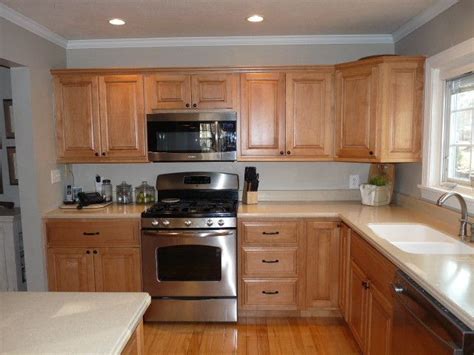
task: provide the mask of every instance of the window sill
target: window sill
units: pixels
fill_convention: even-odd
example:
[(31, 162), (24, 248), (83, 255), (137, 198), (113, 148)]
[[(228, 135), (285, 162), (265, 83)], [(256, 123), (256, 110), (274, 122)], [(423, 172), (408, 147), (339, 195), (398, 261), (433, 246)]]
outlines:
[[(470, 214), (474, 214), (474, 189), (468, 187), (460, 186), (450, 189), (440, 186), (430, 186), (418, 185), (418, 188), (420, 188), (421, 194), (422, 199), (429, 201), (435, 204), (442, 195), (447, 192), (455, 192), (460, 194), (465, 200)], [(445, 206), (458, 211), (460, 210), (459, 202), (455, 199), (450, 199), (446, 201)]]

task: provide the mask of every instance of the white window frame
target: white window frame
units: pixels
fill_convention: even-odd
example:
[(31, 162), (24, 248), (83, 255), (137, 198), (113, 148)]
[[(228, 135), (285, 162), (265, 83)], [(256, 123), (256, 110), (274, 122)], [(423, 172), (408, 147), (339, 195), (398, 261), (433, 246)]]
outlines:
[[(425, 92), (424, 115), (424, 135), (422, 173), (422, 184), (417, 186), (421, 189), (421, 197), (435, 203), (444, 192), (453, 191), (460, 193), (465, 198), (468, 203), (469, 210), (474, 213), (474, 189), (467, 186), (458, 185), (454, 188), (442, 184), (442, 154), (444, 145), (443, 138), (444, 117), (445, 109), (444, 111), (446, 81), (471, 71), (474, 71), (474, 37), (433, 56), (428, 58), (425, 64)], [(449, 201), (448, 205), (454, 208), (458, 209), (457, 201)]]

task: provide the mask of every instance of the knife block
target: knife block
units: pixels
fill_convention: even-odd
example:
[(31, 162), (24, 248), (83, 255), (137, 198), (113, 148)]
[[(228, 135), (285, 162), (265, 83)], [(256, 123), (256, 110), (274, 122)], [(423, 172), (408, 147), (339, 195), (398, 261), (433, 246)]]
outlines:
[(252, 204), (258, 204), (258, 191), (244, 191), (242, 197), (242, 202), (245, 204), (251, 205)]

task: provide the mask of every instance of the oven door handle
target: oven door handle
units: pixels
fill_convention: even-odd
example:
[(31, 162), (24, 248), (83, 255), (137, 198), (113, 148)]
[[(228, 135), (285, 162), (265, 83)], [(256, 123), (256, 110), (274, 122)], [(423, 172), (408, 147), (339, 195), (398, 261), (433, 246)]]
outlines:
[(187, 232), (179, 231), (174, 232), (162, 231), (151, 231), (148, 230), (144, 231), (144, 235), (155, 237), (194, 237), (192, 238), (199, 237), (212, 237), (231, 236), (235, 234), (235, 231), (219, 231), (201, 232), (185, 231)]

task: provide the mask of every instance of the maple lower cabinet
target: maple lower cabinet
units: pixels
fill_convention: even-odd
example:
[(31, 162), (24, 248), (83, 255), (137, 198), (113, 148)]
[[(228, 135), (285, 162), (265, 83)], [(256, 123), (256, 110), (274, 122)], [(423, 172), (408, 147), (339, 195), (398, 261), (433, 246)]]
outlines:
[(320, 308), (328, 310), (338, 310), (339, 271), (339, 244), (340, 240), (339, 229), (339, 222), (309, 221), (305, 221), (306, 241), (306, 308)]
[(102, 157), (108, 160), (115, 161), (134, 159), (147, 161), (147, 152), (145, 132), (145, 119), (144, 102), (143, 79), (142, 75), (110, 75), (99, 77), (99, 108), (101, 128), (101, 145)]
[(58, 161), (62, 163), (135, 162), (147, 162), (146, 151), (143, 79), (141, 75), (103, 75), (70, 74), (54, 76), (54, 83), (56, 127)]
[(274, 72), (272, 73), (254, 73), (242, 74), (241, 79), (241, 111), (240, 134), (240, 153), (241, 157), (276, 157), (285, 155), (285, 73)]
[(234, 107), (235, 96), (237, 91), (236, 82), (238, 75), (230, 73), (207, 73), (193, 74), (183, 72), (179, 73), (163, 73), (149, 74), (145, 76), (146, 104), (146, 112), (151, 113), (156, 110), (171, 109), (230, 109)]
[(49, 288), (51, 291), (94, 292), (138, 292), (142, 290), (141, 271), (141, 257), (139, 239), (139, 221), (132, 220), (68, 219), (51, 219), (45, 221), (47, 241), (47, 264)]
[(95, 291), (94, 264), (92, 250), (83, 248), (65, 248), (59, 247), (57, 248), (48, 248), (47, 253), (48, 274), (49, 288), (52, 291), (61, 291), (82, 292)]
[(350, 245), (351, 229), (345, 224), (341, 222), (340, 231), (339, 258), (339, 287), (338, 302), (339, 308), (343, 317), (347, 322), (348, 310), (349, 284), (350, 256)]
[(239, 235), (239, 312), (275, 311), (298, 311), (302, 306), (304, 256), (301, 247), (303, 235), (303, 225), (300, 220), (292, 219), (263, 219), (248, 219), (240, 220), (238, 229)]
[(290, 72), (286, 74), (286, 147), (285, 152), (289, 157), (306, 159), (329, 160), (333, 158), (334, 124), (333, 114), (334, 80), (334, 71), (331, 67), (325, 70), (298, 72)]
[(358, 235), (352, 231), (350, 247), (349, 292), (347, 297), (348, 307), (347, 322), (356, 340), (364, 354), (381, 354), (386, 355), (390, 354), (394, 300), (390, 286), (396, 271), (396, 267)]
[(336, 105), (336, 160), (350, 161), (381, 162), (406, 162), (419, 161), (421, 157), (421, 135), (424, 68), (424, 57), (379, 56), (374, 58), (336, 65), (335, 97)]

